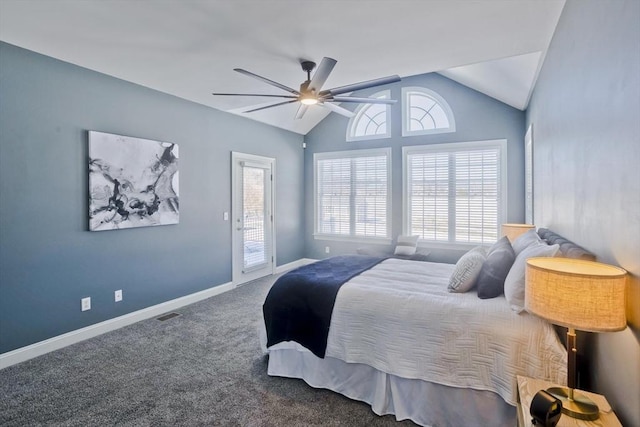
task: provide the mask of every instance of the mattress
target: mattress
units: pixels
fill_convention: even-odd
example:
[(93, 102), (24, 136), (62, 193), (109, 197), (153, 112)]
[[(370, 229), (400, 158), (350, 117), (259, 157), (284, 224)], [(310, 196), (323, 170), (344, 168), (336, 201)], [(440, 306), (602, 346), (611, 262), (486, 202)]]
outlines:
[[(333, 311), (327, 344), (326, 357), (352, 364), (367, 365), (381, 372), (400, 378), (426, 381), (446, 386), (494, 392), (511, 405), (515, 406), (517, 393), (516, 375), (520, 375), (544, 379), (560, 384), (566, 384), (566, 352), (551, 325), (545, 321), (527, 313), (517, 314), (510, 309), (504, 297), (480, 300), (474, 290), (467, 293), (449, 293), (446, 286), (455, 266), (448, 264), (389, 259), (346, 282), (338, 293)], [(284, 342), (271, 347), (270, 350), (292, 349), (306, 351), (294, 342)]]

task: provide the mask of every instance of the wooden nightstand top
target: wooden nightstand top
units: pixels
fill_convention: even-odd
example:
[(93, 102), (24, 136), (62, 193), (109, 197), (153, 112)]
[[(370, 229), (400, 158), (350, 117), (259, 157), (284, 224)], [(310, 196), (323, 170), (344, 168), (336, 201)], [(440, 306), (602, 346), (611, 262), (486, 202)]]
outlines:
[[(604, 396), (586, 391), (579, 392), (587, 396), (597, 404), (600, 410), (600, 417), (596, 420), (592, 421), (588, 421), (576, 419), (563, 414), (558, 422), (557, 427), (622, 427), (621, 424)], [(518, 408), (518, 425), (521, 427), (528, 427), (532, 426), (529, 410), (532, 399), (537, 392), (558, 385), (547, 381), (518, 376), (517, 378), (518, 386), (518, 397), (519, 401)]]

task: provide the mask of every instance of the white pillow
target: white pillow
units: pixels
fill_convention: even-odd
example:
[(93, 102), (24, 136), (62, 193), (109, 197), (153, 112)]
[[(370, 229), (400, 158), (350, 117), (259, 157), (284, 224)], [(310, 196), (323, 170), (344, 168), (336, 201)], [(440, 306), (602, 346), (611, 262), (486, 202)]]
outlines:
[(397, 243), (394, 254), (397, 255), (415, 255), (417, 247), (417, 242), (419, 237), (418, 235), (410, 236), (401, 236), (403, 235), (397, 237)]
[(538, 244), (542, 243), (542, 240), (537, 233), (535, 229), (530, 229), (524, 233), (519, 236), (513, 241), (512, 246), (517, 257), (521, 253), (522, 250), (531, 245)]
[(525, 282), (526, 260), (532, 257), (554, 257), (559, 250), (559, 244), (549, 245), (542, 243), (534, 243), (529, 246), (524, 248), (516, 258), (504, 282), (504, 294), (512, 310), (518, 313), (524, 312), (525, 296)]
[(458, 293), (463, 293), (469, 291), (474, 286), (483, 264), (486, 259), (486, 252), (485, 248), (478, 246), (464, 254), (457, 262), (455, 269), (450, 278), (448, 289), (449, 292)]

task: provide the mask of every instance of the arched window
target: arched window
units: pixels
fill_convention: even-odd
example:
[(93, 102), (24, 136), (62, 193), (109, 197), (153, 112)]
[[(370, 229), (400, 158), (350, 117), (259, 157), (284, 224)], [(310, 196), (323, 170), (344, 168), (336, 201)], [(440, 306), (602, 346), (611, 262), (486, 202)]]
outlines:
[(402, 89), (402, 101), (403, 105), (402, 112), (403, 121), (402, 128), (402, 135), (407, 136), (442, 133), (455, 132), (455, 122), (453, 114), (450, 107), (444, 99), (434, 91), (420, 87), (406, 87)]
[[(347, 129), (346, 141), (352, 141), (388, 138), (391, 136), (390, 129), (390, 106), (385, 104), (362, 104), (355, 110), (355, 114), (350, 120)], [(390, 90), (385, 90), (373, 94), (370, 98), (390, 99)]]

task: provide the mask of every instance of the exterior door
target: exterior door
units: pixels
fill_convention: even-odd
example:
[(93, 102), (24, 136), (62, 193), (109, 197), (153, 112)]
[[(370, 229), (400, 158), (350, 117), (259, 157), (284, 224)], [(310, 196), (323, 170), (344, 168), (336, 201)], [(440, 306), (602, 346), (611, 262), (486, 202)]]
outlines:
[(274, 221), (273, 201), (274, 197), (274, 183), (273, 179), (275, 163), (275, 159), (240, 153), (232, 153), (232, 170), (233, 178), (232, 186), (233, 284), (238, 285), (274, 273), (274, 265), (275, 244), (273, 227)]

